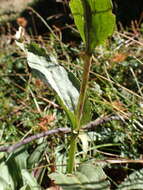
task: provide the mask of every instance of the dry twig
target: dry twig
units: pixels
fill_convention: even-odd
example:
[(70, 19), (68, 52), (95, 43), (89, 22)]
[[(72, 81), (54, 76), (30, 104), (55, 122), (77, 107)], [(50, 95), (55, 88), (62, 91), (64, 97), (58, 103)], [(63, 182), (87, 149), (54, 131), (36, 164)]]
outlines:
[[(50, 131), (45, 131), (41, 133), (36, 134), (28, 137), (15, 144), (8, 146), (1, 146), (0, 148), (0, 152), (6, 152), (10, 153), (13, 152), (20, 147), (33, 141), (37, 139), (51, 135), (63, 134), (67, 134), (73, 131), (69, 128), (56, 128), (58, 129), (48, 130)], [(119, 120), (124, 121), (122, 120), (124, 119), (119, 116), (105, 116), (103, 117), (102, 117), (98, 119), (87, 124), (88, 125), (83, 126), (82, 130), (95, 130), (95, 127), (104, 123), (106, 123), (113, 120)]]

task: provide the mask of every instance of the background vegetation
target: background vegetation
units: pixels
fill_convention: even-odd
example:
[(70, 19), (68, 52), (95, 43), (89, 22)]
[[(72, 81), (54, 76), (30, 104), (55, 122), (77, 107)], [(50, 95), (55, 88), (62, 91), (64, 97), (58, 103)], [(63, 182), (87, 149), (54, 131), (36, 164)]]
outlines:
[[(107, 178), (111, 182), (110, 189), (143, 189), (142, 163), (143, 129), (143, 81), (142, 77), (143, 73), (143, 58), (142, 60), (143, 47), (142, 26), (141, 28), (133, 28), (133, 30), (120, 32), (115, 31), (114, 35), (104, 46), (100, 46), (95, 49), (93, 57), (92, 70), (90, 74), (89, 91), (89, 97), (92, 107), (92, 120), (99, 120), (103, 117), (117, 116), (119, 120), (111, 120), (97, 126), (94, 132), (88, 132), (88, 136), (81, 137), (81, 142), (78, 146), (77, 159), (77, 165), (89, 162), (96, 165), (103, 165), (104, 171)], [(53, 92), (39, 79), (32, 75), (31, 71), (27, 64), (25, 56), (14, 43), (10, 34), (1, 37), (0, 62), (0, 78), (0, 141), (1, 145), (6, 145), (13, 144), (31, 135), (56, 128), (71, 126), (64, 111), (59, 105)], [(0, 154), (1, 163), (0, 167), (5, 173), (5, 181), (12, 185), (5, 188), (28, 189), (54, 189), (59, 188), (52, 179), (49, 174), (58, 171), (65, 174), (66, 163), (66, 159), (68, 148), (68, 135), (62, 135), (58, 134), (34, 141), (17, 150), (15, 153), (9, 155), (5, 153)], [(42, 47), (46, 48), (48, 54), (54, 54), (60, 64), (75, 74), (79, 80), (81, 79), (83, 62), (81, 58), (83, 49), (83, 44), (80, 40), (76, 41), (72, 39), (65, 43), (63, 43), (62, 35), (60, 30), (51, 30), (57, 34), (58, 40), (55, 40), (51, 34), (45, 37), (39, 36), (27, 36), (34, 42), (38, 42)], [(120, 188), (119, 184), (121, 184), (130, 175), (131, 181), (136, 183), (135, 188), (133, 185)], [(72, 32), (77, 35), (76, 29), (71, 26)], [(78, 188), (76, 187), (69, 187), (70, 190)], [(83, 189), (92, 189), (85, 186)], [(134, 178), (129, 174), (134, 174)], [(7, 171), (6, 167), (10, 168)], [(13, 167), (18, 169), (11, 169)]]

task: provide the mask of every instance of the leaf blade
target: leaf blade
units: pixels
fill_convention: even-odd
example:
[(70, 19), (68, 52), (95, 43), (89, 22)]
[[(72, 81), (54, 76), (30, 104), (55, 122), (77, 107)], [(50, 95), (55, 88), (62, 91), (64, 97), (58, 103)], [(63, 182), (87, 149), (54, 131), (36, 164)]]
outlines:
[[(26, 53), (28, 65), (29, 65), (31, 69), (35, 70), (41, 79), (45, 81), (45, 83), (49, 85), (56, 93), (58, 95), (58, 99), (62, 106), (65, 110), (74, 126), (75, 121), (75, 117), (74, 113), (77, 105), (79, 95), (79, 91), (77, 87), (77, 80), (75, 76), (73, 80), (73, 76), (72, 75), (72, 80), (70, 79), (71, 75), (69, 77), (69, 73), (62, 66), (58, 64), (57, 59), (52, 55), (47, 56), (46, 53), (44, 56), (44, 51), (42, 51), (39, 47), (40, 54), (38, 54), (38, 48), (36, 43), (35, 48), (35, 52), (37, 53), (34, 53), (34, 43), (33, 45), (30, 44), (26, 47), (24, 43), (17, 41), (16, 40), (16, 44)], [(74, 85), (74, 81), (76, 81), (75, 83)], [(32, 45), (32, 49), (31, 48)]]
[(82, 164), (79, 168), (77, 172), (75, 174), (65, 175), (60, 173), (56, 173), (56, 172), (49, 175), (49, 177), (53, 180), (55, 180), (55, 183), (63, 188), (63, 190), (85, 190), (89, 189), (93, 190), (97, 189), (110, 190), (110, 184), (108, 180), (105, 178), (107, 178), (102, 168), (103, 167), (97, 166), (99, 165), (95, 166), (91, 164)]
[(112, 13), (112, 5), (110, 0), (71, 0), (70, 5), (71, 11), (73, 15), (75, 23), (78, 29), (83, 41), (84, 41), (88, 50), (88, 52), (92, 52), (96, 46), (101, 44), (104, 43), (107, 38), (112, 35), (113, 32), (115, 27), (115, 17)]

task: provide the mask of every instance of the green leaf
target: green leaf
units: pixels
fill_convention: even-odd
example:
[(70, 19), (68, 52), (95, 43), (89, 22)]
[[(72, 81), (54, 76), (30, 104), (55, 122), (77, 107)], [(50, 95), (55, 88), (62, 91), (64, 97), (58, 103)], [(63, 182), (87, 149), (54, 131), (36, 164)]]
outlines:
[(31, 190), (31, 188), (27, 185), (26, 185), (21, 188), (19, 189), (22, 190)]
[[(20, 190), (41, 190), (41, 189), (36, 180), (26, 169), (22, 169), (27, 167), (27, 159), (28, 155), (27, 151), (22, 151), (22, 149), (21, 149), (19, 150), (18, 150), (9, 157), (7, 161), (2, 161), (0, 164), (0, 171), (2, 171), (2, 175), (0, 177), (0, 190), (15, 190), (20, 188)], [(23, 185), (24, 183), (24, 187)]]
[[(72, 124), (73, 129), (76, 125), (75, 109), (76, 109), (79, 96), (79, 92), (80, 86), (79, 80), (74, 76), (72, 72), (67, 72), (63, 67), (59, 65), (56, 58), (52, 55), (47, 56), (45, 50), (37, 45), (38, 44), (30, 43), (29, 45), (25, 45), (24, 43), (17, 41), (16, 40), (16, 44), (26, 53), (27, 57), (28, 65), (37, 73), (39, 77), (43, 80), (55, 91), (57, 95), (56, 97), (59, 103), (63, 108), (66, 112)], [(83, 114), (81, 122), (82, 125), (87, 124), (91, 119), (91, 107), (90, 103), (87, 99), (86, 102), (84, 106)]]
[(55, 149), (55, 162), (57, 166), (56, 167), (58, 171), (62, 173), (66, 173), (66, 169), (67, 159), (66, 155), (67, 151), (65, 148), (65, 145), (64, 144), (57, 146)]
[(69, 110), (73, 112), (75, 109), (77, 104), (77, 100), (79, 95), (79, 93), (76, 88), (75, 88), (71, 82), (68, 77), (68, 75), (65, 69), (57, 63), (57, 61), (54, 56), (51, 55), (50, 58), (50, 63), (45, 57), (39, 56), (38, 56), (30, 52), (28, 52), (27, 57), (28, 62), (30, 67), (40, 72), (43, 76), (43, 78), (48, 85), (55, 91), (66, 106)]
[(6, 180), (4, 180), (1, 176), (0, 178), (0, 189), (3, 190), (12, 190), (12, 189), (8, 183), (7, 184)]
[(84, 20), (83, 16), (84, 14), (84, 10), (82, 5), (81, 0), (70, 0), (70, 5), (69, 3), (71, 11), (73, 15), (75, 23), (79, 31), (83, 41), (85, 42), (85, 38), (84, 27)]
[(78, 190), (83, 189), (82, 185), (76, 176), (71, 174), (69, 175), (65, 175), (61, 173), (62, 174), (57, 173), (53, 173), (49, 175), (49, 176), (53, 181), (54, 179), (56, 184), (61, 186), (63, 189), (64, 190)]
[(27, 168), (27, 159), (29, 155), (27, 151), (23, 148), (20, 148), (16, 150), (8, 159), (5, 163), (7, 165), (9, 173), (9, 176), (10, 174), (14, 182), (16, 188), (17, 187), (18, 187), (22, 185), (23, 183), (22, 179), (21, 170)]
[(84, 164), (80, 166), (77, 172), (73, 175), (66, 175), (58, 173), (53, 173), (48, 176), (53, 180), (55, 180), (55, 183), (63, 188), (63, 190), (85, 190), (89, 189), (90, 190), (100, 189), (105, 190), (109, 190), (110, 188), (110, 184), (108, 180), (105, 178), (107, 178), (102, 168), (102, 167), (89, 164)]
[[(21, 173), (21, 169), (23, 169), (27, 167), (27, 158), (29, 155), (25, 149), (21, 148), (19, 149), (10, 155), (9, 156), (7, 160), (5, 162), (5, 155), (4, 153), (2, 158), (1, 156), (0, 170), (0, 172), (1, 170), (3, 175), (1, 177), (0, 187), (2, 186), (1, 183), (4, 183), (4, 180), (8, 185), (8, 187), (12, 190), (14, 190), (23, 185), (22, 177)], [(3, 182), (2, 181), (3, 178)], [(2, 154), (1, 155), (2, 157)]]
[(19, 148), (18, 150), (17, 148), (17, 152), (16, 150), (14, 154), (13, 155), (13, 159), (14, 157), (17, 166), (19, 170), (24, 169), (28, 168), (27, 167), (27, 160), (29, 156), (29, 153), (27, 152), (28, 151), (23, 148)]
[(97, 189), (109, 190), (110, 188), (110, 184), (108, 180), (107, 181), (107, 176), (105, 174), (101, 166), (97, 165), (87, 164), (83, 164), (79, 167), (78, 171), (87, 177), (88, 180), (87, 189), (90, 187), (90, 188)]
[(84, 42), (86, 43), (86, 48), (89, 53), (93, 51), (96, 46), (101, 44), (104, 43), (107, 38), (112, 35), (113, 32), (115, 27), (115, 17), (112, 13), (112, 7), (111, 0), (71, 0), (70, 3), (71, 12), (72, 12), (75, 22), (76, 25)]
[[(37, 55), (37, 46), (36, 44), (36, 49), (35, 51), (36, 53), (32, 53), (34, 52), (34, 46), (32, 44), (32, 51), (28, 51), (30, 50), (29, 45), (28, 49), (24, 44), (17, 41), (16, 40), (17, 45), (26, 53), (27, 57), (28, 64), (33, 70), (37, 71), (37, 73), (41, 79), (42, 79), (55, 91), (63, 105), (64, 105), (65, 110), (69, 112), (72, 116), (75, 114), (73, 114), (77, 105), (78, 98), (79, 96), (79, 92), (76, 86), (78, 85), (73, 83), (73, 81), (75, 80), (75, 76), (71, 81), (68, 72), (62, 66), (58, 64), (57, 59), (52, 55), (46, 56), (41, 56)], [(41, 52), (41, 47), (39, 51)]]
[(31, 189), (28, 185), (26, 185), (22, 187), (21, 186), (20, 190), (31, 190)]
[(47, 142), (42, 142), (42, 144), (38, 145), (38, 146), (32, 153), (29, 157), (28, 160), (28, 168), (32, 168), (36, 166), (34, 165), (39, 162), (41, 157), (42, 157), (43, 153), (44, 153), (47, 146)]
[(21, 173), (22, 173), (23, 180), (25, 185), (28, 185), (30, 188), (30, 190), (41, 190), (41, 188), (34, 177), (25, 169), (23, 169)]
[[(2, 175), (0, 177), (0, 187), (3, 187), (4, 189), (4, 187), (8, 189), (9, 188), (11, 190), (15, 190), (16, 186), (15, 187), (15, 182), (14, 182), (10, 173), (9, 170), (8, 166), (4, 163), (6, 162), (2, 162), (0, 165), (0, 171), (2, 171)], [(4, 190), (6, 190), (5, 188)]]
[(80, 132), (82, 133), (79, 133), (78, 137), (81, 141), (82, 146), (82, 150), (84, 154), (83, 153), (84, 157), (87, 155), (87, 154), (89, 146), (89, 139), (88, 135), (84, 132)]
[(124, 182), (122, 182), (119, 186), (117, 190), (138, 190), (136, 189), (142, 190), (143, 188), (143, 169), (142, 169), (138, 171), (136, 171), (134, 172), (127, 177)]

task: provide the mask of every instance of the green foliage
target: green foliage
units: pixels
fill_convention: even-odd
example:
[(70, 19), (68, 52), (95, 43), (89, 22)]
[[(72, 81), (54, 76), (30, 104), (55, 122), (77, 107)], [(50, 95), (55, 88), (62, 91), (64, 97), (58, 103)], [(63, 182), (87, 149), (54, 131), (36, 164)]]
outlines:
[(37, 55), (38, 56), (46, 56), (46, 52), (44, 48), (39, 47), (39, 45), (35, 43), (32, 42), (32, 43), (26, 45), (26, 49), (30, 52)]
[[(91, 105), (88, 109), (89, 104), (85, 105), (82, 121), (81, 123), (84, 124), (91, 120), (90, 109), (92, 109), (92, 120), (100, 120), (100, 116), (121, 115), (122, 121), (111, 121), (96, 127), (95, 131), (84, 134), (79, 133), (79, 143), (76, 150), (76, 162), (79, 167), (76, 172), (71, 175), (66, 174), (67, 160), (67, 153), (69, 150), (69, 144), (72, 139), (69, 135), (61, 136), (53, 136), (46, 139), (41, 139), (35, 142), (28, 144), (23, 151), (18, 151), (10, 155), (4, 154), (0, 154), (0, 171), (4, 174), (0, 176), (0, 189), (5, 190), (34, 190), (47, 189), (53, 181), (50, 181), (49, 176), (53, 179), (65, 189), (100, 189), (98, 188), (107, 189), (142, 189), (142, 166), (138, 163), (128, 164), (106, 164), (103, 169), (95, 163), (110, 159), (117, 161), (122, 157), (128, 159), (138, 159), (141, 157), (143, 144), (142, 139), (143, 122), (142, 91), (143, 87), (142, 50), (142, 46), (133, 43), (130, 45), (129, 41), (122, 37), (117, 32), (106, 47), (101, 46), (97, 48), (93, 55), (93, 60), (92, 69), (88, 91), (88, 97)], [(32, 134), (37, 133), (44, 129), (49, 130), (53, 128), (71, 126), (71, 124), (60, 107), (57, 106), (57, 100), (54, 93), (49, 90), (42, 82), (32, 77), (26, 64), (26, 60), (16, 48), (13, 44), (7, 52), (3, 49), (0, 50), (0, 64), (1, 68), (0, 73), (0, 136), (1, 144), (12, 144)], [(79, 93), (79, 82), (75, 76), (81, 79), (82, 67), (83, 63), (79, 56), (81, 50), (83, 50), (83, 44), (76, 46), (69, 44), (64, 44), (60, 41), (56, 41), (51, 38), (43, 45), (49, 49), (51, 54), (47, 56), (47, 51), (35, 43), (31, 43), (22, 48), (31, 53), (37, 55), (36, 60), (43, 60), (38, 57), (44, 57), (45, 64), (59, 64), (66, 68), (67, 77)], [(69, 107), (60, 99), (60, 103), (72, 119), (74, 124), (74, 112), (76, 103), (68, 113)], [(55, 115), (55, 120), (51, 123), (44, 123), (43, 118), (51, 114)], [(86, 39), (84, 22), (80, 22), (80, 18), (77, 17), (81, 26), (80, 32), (86, 43)], [(70, 1), (73, 7), (83, 9), (81, 2), (76, 6), (77, 1)], [(92, 12), (91, 16), (97, 19), (101, 13), (97, 12), (93, 12), (87, 4), (88, 9)], [(88, 160), (92, 160), (92, 164), (83, 164)], [(84, 17), (84, 10), (82, 14), (73, 15), (78, 16)], [(90, 6), (95, 1), (88, 1)], [(120, 60), (120, 54), (125, 56)], [(33, 62), (33, 58), (30, 57), (29, 61)], [(109, 9), (106, 14), (112, 13)], [(130, 173), (134, 170), (136, 172)], [(94, 42), (98, 44), (98, 41)]]
[(29, 170), (23, 169), (21, 172), (25, 186), (21, 188), (25, 188), (29, 187), (30, 190), (41, 190), (40, 186), (37, 182), (35, 178), (27, 171)]
[(20, 150), (18, 150), (7, 158), (7, 161), (5, 158), (6, 155), (1, 156), (0, 166), (0, 170), (4, 173), (3, 174), (0, 178), (0, 185), (1, 189), (6, 190), (26, 189), (33, 190), (39, 190), (41, 189), (36, 180), (27, 170), (27, 159), (29, 155), (27, 152), (22, 149)]
[(75, 174), (70, 174), (66, 175), (59, 173), (53, 173), (48, 176), (53, 180), (55, 180), (56, 184), (60, 185), (63, 189), (64, 190), (85, 190), (90, 189), (88, 190), (100, 189), (109, 190), (110, 188), (110, 184), (102, 168), (103, 167), (97, 166), (99, 165), (94, 166), (90, 164), (86, 164), (86, 163), (80, 166)]
[[(89, 75), (91, 66), (92, 59), (92, 55), (94, 48), (107, 40), (108, 36), (112, 35), (115, 23), (115, 19), (112, 13), (111, 1), (109, 0), (101, 0), (103, 1), (95, 0), (97, 1), (83, 0), (79, 1), (75, 0), (71, 0), (70, 5), (71, 10), (75, 18), (75, 22), (79, 31), (84, 42), (86, 47), (85, 54), (83, 57), (84, 64), (83, 68), (83, 72), (80, 90), (76, 112), (76, 119), (77, 121), (75, 126), (75, 130), (78, 131), (81, 129), (82, 121), (81, 122), (82, 118), (84, 112), (86, 99), (87, 95), (87, 91), (89, 79)], [(68, 172), (72, 173), (74, 165), (74, 159), (76, 151), (76, 138), (74, 138), (74, 142), (71, 143), (71, 147), (69, 151), (69, 159)]]
[(130, 190), (128, 189), (132, 190), (136, 190), (138, 189), (142, 190), (143, 188), (143, 169), (142, 169), (138, 171), (135, 171), (128, 176), (125, 180), (125, 181), (121, 183), (117, 189), (118, 190)]
[(28, 166), (28, 168), (31, 168), (35, 166), (40, 160), (43, 155), (44, 152), (47, 146), (47, 142), (42, 142), (42, 144), (39, 144), (36, 148), (28, 158), (27, 162)]
[(74, 17), (75, 23), (78, 29), (83, 40), (86, 44), (86, 48), (87, 48), (89, 52), (92, 52), (96, 46), (101, 44), (104, 43), (107, 38), (112, 35), (115, 27), (115, 17), (112, 13), (112, 9), (111, 0), (71, 0), (70, 2), (70, 6), (72, 13)]
[[(111, 60), (118, 55), (118, 53), (123, 51), (122, 47), (118, 50), (114, 47), (118, 47), (120, 40), (115, 34), (116, 44), (113, 40), (112, 45), (105, 47), (98, 48), (95, 55), (98, 59), (98, 64), (93, 64), (93, 72), (91, 73), (90, 88), (88, 92), (92, 107), (93, 119), (99, 118), (102, 114), (124, 114), (124, 112), (133, 114), (132, 115), (131, 119), (123, 122), (116, 121), (112, 121), (97, 127), (95, 132), (90, 132), (89, 137), (88, 150), (86, 154), (82, 148), (87, 149), (87, 145), (82, 145), (77, 148), (77, 163), (83, 163), (87, 160), (93, 159), (95, 162), (99, 159), (106, 160), (107, 156), (101, 153), (103, 152), (132, 159), (138, 159), (142, 153), (142, 117), (143, 111), (140, 105), (142, 98), (135, 96), (139, 95), (137, 86), (130, 70), (131, 67), (136, 72), (136, 76), (140, 85), (142, 86), (142, 64), (131, 55), (135, 55), (140, 46), (133, 46), (123, 49), (131, 54), (126, 59), (117, 63)], [(41, 116), (37, 111), (37, 110), (32, 97), (29, 92), (29, 85), (35, 96), (41, 108), (43, 116), (50, 113), (55, 113), (56, 117), (56, 120), (53, 125), (48, 127), (48, 129), (69, 125), (69, 122), (61, 109), (50, 106), (42, 100), (37, 98), (40, 95), (56, 103), (54, 94), (49, 91), (45, 85), (40, 86), (35, 85), (36, 78), (29, 81), (29, 77), (25, 77), (22, 75), (27, 73), (26, 60), (20, 57), (13, 57), (11, 49), (9, 56), (2, 55), (1, 60), (2, 69), (0, 71), (1, 78), (0, 83), (0, 92), (1, 96), (0, 107), (1, 105), (0, 113), (1, 117), (0, 124), (1, 143), (14, 142), (19, 141), (24, 135), (37, 133), (37, 125)], [(28, 166), (25, 167), (29, 169), (42, 164), (44, 169), (42, 171), (46, 177), (45, 178), (41, 177), (41, 181), (37, 178), (38, 185), (45, 181), (47, 182), (48, 174), (46, 167), (50, 171), (50, 165), (46, 166), (51, 162), (45, 161), (45, 151), (47, 151), (48, 158), (50, 158), (52, 153), (56, 160), (54, 164), (57, 165), (57, 172), (65, 173), (68, 148), (68, 138), (56, 138), (48, 138), (48, 146), (46, 149), (43, 141), (30, 144), (27, 147), (30, 154), (28, 158)], [(132, 169), (136, 170), (143, 167), (137, 164), (127, 165), (115, 164), (117, 165), (109, 165), (109, 177), (117, 183), (123, 181), (121, 178), (122, 173), (121, 168), (125, 168), (129, 173)], [(64, 50), (73, 62), (66, 65), (75, 75), (80, 76), (81, 72), (81, 69), (76, 67), (77, 65), (82, 66), (82, 63), (75, 51), (79, 53), (79, 48), (74, 47), (74, 49), (66, 46), (64, 46)], [(4, 187), (4, 190), (10, 188), (6, 180), (0, 178), (0, 180)], [(112, 103), (116, 100), (120, 101), (122, 104), (118, 107), (113, 107)], [(139, 60), (143, 59), (141, 52), (137, 54)], [(107, 76), (115, 82), (113, 85), (110, 81), (106, 80)], [(23, 185), (22, 189), (30, 189), (29, 185)], [(117, 180), (114, 174), (114, 170), (118, 170)], [(59, 45), (54, 48), (62, 52)], [(128, 90), (122, 89), (123, 84)], [(116, 86), (119, 82), (122, 86)], [(24, 90), (20, 89), (18, 85), (20, 85)], [(59, 56), (57, 61), (61, 62)], [(16, 185), (18, 181), (15, 176)], [(126, 41), (124, 38), (123, 47)], [(16, 48), (12, 48), (14, 53)], [(73, 60), (73, 55), (77, 58)], [(65, 60), (61, 63), (65, 64)], [(52, 148), (51, 144), (55, 144)], [(129, 176), (127, 173), (125, 177)], [(126, 111), (122, 112), (125, 108)], [(95, 80), (95, 74), (97, 77)], [(106, 77), (104, 79), (100, 77)]]
[[(52, 55), (51, 54), (48, 58), (48, 60), (46, 55), (44, 56), (40, 56), (35, 53), (36, 52), (38, 51), (38, 47), (36, 44), (36, 48), (34, 51), (34, 46), (32, 46), (32, 52), (28, 50), (30, 50), (30, 49), (26, 47), (23, 46), (25, 45), (17, 41), (17, 45), (23, 49), (27, 54), (27, 59), (29, 66), (39, 74), (40, 78), (42, 78), (56, 93), (58, 97), (58, 99), (60, 103), (63, 107), (67, 113), (73, 124), (73, 128), (74, 126), (74, 122), (75, 118), (74, 117), (74, 113), (76, 108), (79, 95), (78, 89), (74, 86), (77, 84), (77, 81), (75, 85), (71, 82), (75, 81), (76, 80), (75, 76), (71, 81), (66, 70), (61, 66), (58, 63), (55, 57)], [(39, 52), (41, 52), (42, 51), (40, 47), (39, 48)], [(73, 78), (73, 74), (72, 77)]]

